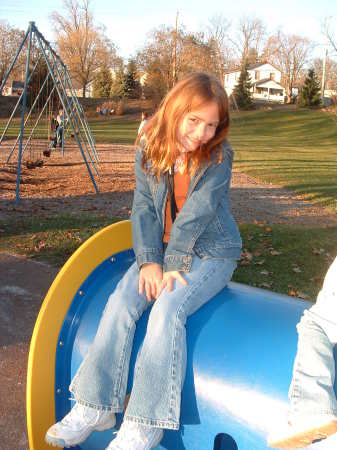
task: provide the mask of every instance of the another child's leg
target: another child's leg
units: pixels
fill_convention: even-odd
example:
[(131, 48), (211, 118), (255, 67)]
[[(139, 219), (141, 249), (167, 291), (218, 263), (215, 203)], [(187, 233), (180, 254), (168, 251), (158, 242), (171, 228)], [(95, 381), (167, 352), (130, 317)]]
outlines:
[(290, 424), (269, 438), (268, 443), (273, 448), (301, 448), (306, 446), (317, 439), (323, 438), (337, 431), (337, 403), (334, 391), (335, 365), (333, 350), (334, 346), (337, 342), (337, 307), (336, 300), (337, 284), (336, 280), (337, 258), (327, 273), (322, 290), (319, 295), (316, 303), (310, 310), (306, 311), (297, 327), (298, 331), (298, 347), (294, 365), (293, 376), (289, 392), (290, 404), (290, 412), (289, 416)]
[(309, 309), (304, 314), (300, 322), (297, 326), (298, 332), (298, 347), (294, 365), (293, 377), (289, 392), (290, 404), (290, 421), (296, 420), (296, 417), (303, 415), (337, 415), (337, 404), (333, 386), (335, 377), (335, 364), (333, 352), (334, 342), (330, 341), (332, 337), (336, 338), (334, 330), (337, 325), (329, 321), (318, 316)]
[[(187, 317), (208, 301), (228, 283), (236, 266), (236, 260), (202, 260), (195, 256), (190, 273), (183, 274), (188, 284), (184, 286), (176, 282), (173, 291), (169, 292), (165, 289), (155, 302), (151, 311), (144, 341), (136, 366), (134, 383), (122, 427), (115, 440), (110, 443), (109, 450), (122, 447), (124, 435), (133, 436), (136, 443), (140, 435), (156, 443), (162, 436), (162, 428), (179, 429), (181, 392), (185, 376), (186, 362), (186, 334), (185, 325)], [(146, 448), (152, 448), (154, 444), (149, 444)]]

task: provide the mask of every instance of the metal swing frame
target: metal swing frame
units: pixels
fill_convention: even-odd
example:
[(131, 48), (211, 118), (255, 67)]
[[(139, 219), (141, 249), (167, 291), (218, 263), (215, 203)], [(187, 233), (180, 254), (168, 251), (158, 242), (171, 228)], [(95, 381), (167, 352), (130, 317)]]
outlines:
[[(55, 90), (62, 105), (64, 118), (65, 118), (80, 151), (84, 161), (96, 193), (99, 193), (95, 178), (99, 176), (96, 165), (99, 161), (99, 159), (95, 141), (85, 117), (84, 111), (75, 94), (69, 73), (66, 66), (60, 57), (53, 49), (50, 44), (39, 31), (34, 22), (29, 22), (29, 27), (6, 74), (0, 87), (0, 96), (5, 85), (26, 42), (28, 41), (28, 45), (25, 72), (24, 88), (17, 102), (0, 138), (0, 147), (15, 114), (21, 102), (22, 104), (20, 131), (7, 159), (9, 163), (18, 143), (17, 175), (16, 184), (16, 197), (15, 204), (18, 204), (20, 199), (20, 186), (22, 159), (23, 155), (44, 112)], [(41, 59), (45, 61), (48, 73), (25, 119), (28, 86)], [(24, 146), (23, 141), (25, 126), (50, 76), (53, 84), (52, 89), (36, 121)], [(33, 36), (41, 53), (41, 54), (30, 73), (31, 51)], [(62, 154), (64, 151), (64, 134), (63, 132), (62, 143)], [(67, 91), (71, 94), (68, 98)]]

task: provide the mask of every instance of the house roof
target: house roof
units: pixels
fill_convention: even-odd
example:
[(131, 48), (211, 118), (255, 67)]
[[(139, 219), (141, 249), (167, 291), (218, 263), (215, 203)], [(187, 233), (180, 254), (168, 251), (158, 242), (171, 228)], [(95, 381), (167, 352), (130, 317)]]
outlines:
[(270, 62), (264, 61), (262, 62), (256, 63), (248, 66), (247, 69), (249, 70), (253, 70), (263, 65), (268, 64), (273, 65), (269, 63)]
[(272, 84), (278, 86), (283, 89), (285, 88), (279, 83), (274, 80), (269, 79), (271, 78), (266, 78), (264, 79), (258, 80), (254, 82), (252, 82), (253, 85), (258, 86), (262, 86), (264, 84)]
[[(263, 61), (265, 62), (261, 62), (249, 65), (248, 67), (247, 65), (247, 70), (254, 70), (264, 65), (268, 64), (274, 68), (274, 69), (278, 70), (275, 66), (267, 61)], [(230, 70), (225, 71), (225, 74), (233, 73), (237, 72), (241, 72), (242, 67), (238, 67)]]

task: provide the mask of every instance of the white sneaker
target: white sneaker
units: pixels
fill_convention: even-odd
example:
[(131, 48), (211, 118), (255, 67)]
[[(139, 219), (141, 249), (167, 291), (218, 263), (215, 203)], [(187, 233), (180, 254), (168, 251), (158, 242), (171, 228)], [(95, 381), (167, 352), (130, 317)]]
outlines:
[(163, 435), (163, 430), (159, 428), (152, 427), (139, 424), (129, 421), (124, 421), (121, 426), (120, 430), (118, 431), (115, 439), (111, 441), (109, 445), (105, 450), (149, 450), (157, 447), (162, 439)]
[(101, 431), (114, 427), (116, 422), (115, 414), (110, 411), (103, 411), (88, 407), (78, 403), (75, 404), (71, 411), (59, 422), (50, 427), (46, 434), (45, 439), (46, 442), (51, 445), (61, 447), (61, 448), (75, 446), (85, 441), (94, 430)]
[(292, 423), (285, 425), (283, 429), (276, 431), (269, 436), (267, 442), (268, 446), (272, 448), (280, 448), (287, 449), (302, 448), (306, 447), (315, 441), (324, 439), (337, 432), (337, 417), (332, 415), (318, 416), (308, 416), (292, 420)]

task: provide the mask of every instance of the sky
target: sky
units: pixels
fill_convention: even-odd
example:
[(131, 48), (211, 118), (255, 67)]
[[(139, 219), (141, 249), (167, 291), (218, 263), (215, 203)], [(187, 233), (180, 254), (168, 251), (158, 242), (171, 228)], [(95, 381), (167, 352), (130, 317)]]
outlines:
[[(269, 33), (273, 32), (280, 28), (286, 33), (296, 34), (310, 38), (319, 44), (315, 51), (315, 56), (322, 57), (324, 40), (321, 31), (324, 18), (333, 17), (337, 21), (337, 0), (331, 0), (254, 0), (237, 0), (229, 5), (223, 0), (149, 0), (145, 1), (137, 0), (110, 0), (109, 5), (107, 0), (91, 0), (91, 9), (97, 22), (106, 26), (108, 36), (118, 47), (120, 56), (126, 59), (135, 54), (137, 50), (142, 48), (150, 31), (163, 24), (174, 26), (177, 11), (179, 11), (179, 23), (184, 25), (188, 31), (199, 31), (205, 28), (209, 19), (216, 14), (221, 13), (235, 25), (240, 17), (244, 15), (254, 16), (262, 20), (265, 24)], [(54, 37), (49, 17), (52, 11), (63, 12), (63, 0), (0, 0), (0, 20), (6, 20), (13, 26), (26, 30), (30, 21), (34, 21), (37, 27), (47, 40), (52, 42)]]

